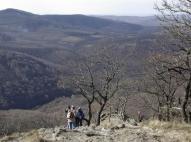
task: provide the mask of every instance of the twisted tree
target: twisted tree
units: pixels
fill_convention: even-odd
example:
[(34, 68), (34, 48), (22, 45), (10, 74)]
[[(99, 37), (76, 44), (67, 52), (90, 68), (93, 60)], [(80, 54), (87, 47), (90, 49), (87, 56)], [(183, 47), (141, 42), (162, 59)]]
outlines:
[(169, 62), (164, 61), (164, 63), (169, 72), (173, 72), (177, 74), (180, 78), (184, 80), (184, 84), (185, 92), (184, 100), (182, 106), (182, 111), (185, 123), (189, 121), (189, 116), (188, 110), (189, 102), (191, 98), (191, 53), (191, 47), (190, 49), (191, 41), (191, 0), (161, 0), (161, 4), (156, 5), (156, 9), (160, 12), (158, 17), (162, 24), (164, 28), (174, 39), (175, 46), (178, 47), (176, 53), (174, 53), (174, 57), (173, 55), (174, 60)]
[(114, 57), (116, 56), (112, 56), (108, 50), (106, 51), (98, 51), (93, 55), (95, 56), (87, 57), (82, 59), (80, 65), (79, 62), (76, 68), (77, 69), (74, 74), (73, 81), (77, 89), (79, 94), (80, 94), (87, 100), (88, 106), (89, 117), (88, 120), (88, 125), (90, 125), (92, 117), (92, 104), (95, 103), (99, 106), (96, 108), (97, 112), (96, 124), (100, 126), (101, 117), (102, 113), (105, 109), (106, 105), (113, 96), (117, 94), (117, 92), (121, 89), (120, 86), (120, 82), (122, 79), (121, 70), (120, 72), (121, 62)]

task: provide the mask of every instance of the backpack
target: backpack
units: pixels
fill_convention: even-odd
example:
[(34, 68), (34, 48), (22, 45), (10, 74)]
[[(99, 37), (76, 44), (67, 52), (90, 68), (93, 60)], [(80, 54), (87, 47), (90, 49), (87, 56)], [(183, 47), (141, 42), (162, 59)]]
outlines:
[(72, 119), (74, 118), (74, 112), (71, 111), (69, 115), (69, 118)]

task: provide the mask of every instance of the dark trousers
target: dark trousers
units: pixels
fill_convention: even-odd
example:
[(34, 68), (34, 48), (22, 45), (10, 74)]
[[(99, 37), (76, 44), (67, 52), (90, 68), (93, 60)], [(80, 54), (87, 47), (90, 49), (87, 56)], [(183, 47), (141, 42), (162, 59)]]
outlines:
[(82, 126), (82, 119), (76, 118), (76, 127)]
[(82, 126), (82, 119), (79, 119), (79, 126)]

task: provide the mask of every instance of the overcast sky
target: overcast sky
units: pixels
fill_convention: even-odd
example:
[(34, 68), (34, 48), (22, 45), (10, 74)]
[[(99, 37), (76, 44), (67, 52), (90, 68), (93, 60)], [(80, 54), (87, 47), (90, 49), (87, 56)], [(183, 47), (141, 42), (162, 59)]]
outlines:
[(13, 8), (19, 9), (31, 12), (38, 14), (77, 14), (96, 15), (120, 15), (147, 16), (155, 14), (155, 10), (153, 9), (155, 1), (157, 0), (0, 0), (0, 9)]

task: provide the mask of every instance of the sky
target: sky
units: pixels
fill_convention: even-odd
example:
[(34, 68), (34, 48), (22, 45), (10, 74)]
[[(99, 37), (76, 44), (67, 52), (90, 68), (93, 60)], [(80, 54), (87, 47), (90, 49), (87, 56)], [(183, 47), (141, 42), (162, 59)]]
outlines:
[(155, 1), (157, 0), (0, 0), (0, 10), (8, 8), (13, 8), (22, 10), (30, 12), (37, 14), (75, 14), (96, 15), (117, 15), (142, 16), (148, 16), (153, 15), (155, 14), (155, 10), (153, 9)]

